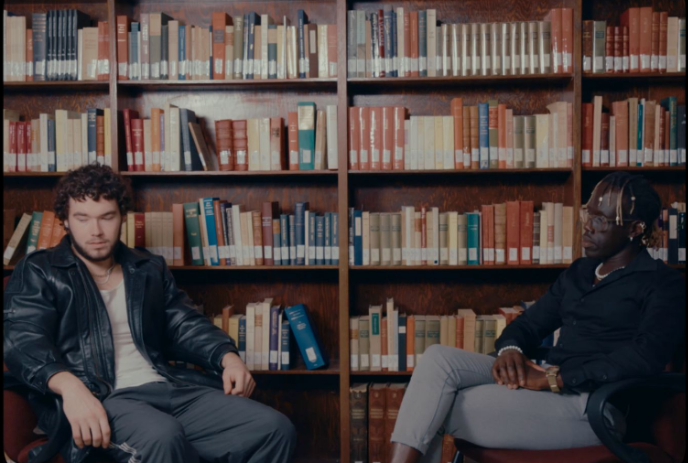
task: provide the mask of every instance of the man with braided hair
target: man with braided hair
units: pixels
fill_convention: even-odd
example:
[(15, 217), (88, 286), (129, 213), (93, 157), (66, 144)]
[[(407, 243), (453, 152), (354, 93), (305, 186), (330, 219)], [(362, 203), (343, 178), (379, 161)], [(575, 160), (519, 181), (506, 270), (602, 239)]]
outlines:
[[(656, 243), (655, 223), (660, 213), (661, 203), (657, 193), (644, 178), (616, 171), (597, 184), (587, 205), (580, 212), (586, 258), (577, 259), (536, 303), (506, 327), (496, 343), (498, 358), (440, 345), (429, 346), (414, 372), (400, 409), (392, 440), (391, 463), (429, 462), (438, 461), (444, 433), (483, 447), (538, 450), (583, 447), (601, 444), (588, 423), (586, 408), (590, 392), (603, 384), (660, 373), (685, 335), (685, 284), (683, 276), (650, 256), (646, 249)], [(561, 327), (559, 340), (548, 354), (546, 370), (529, 360), (543, 338)], [(608, 403), (605, 412), (608, 427), (622, 437), (625, 431), (624, 414)]]

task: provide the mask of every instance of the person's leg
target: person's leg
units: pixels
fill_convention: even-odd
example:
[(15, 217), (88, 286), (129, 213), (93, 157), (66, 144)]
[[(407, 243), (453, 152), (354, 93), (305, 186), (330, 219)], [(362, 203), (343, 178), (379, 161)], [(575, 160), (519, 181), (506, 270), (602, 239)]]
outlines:
[[(549, 391), (533, 391), (525, 389), (510, 390), (505, 386), (492, 384), (476, 386), (462, 390), (458, 395), (442, 429), (432, 442), (420, 462), (435, 462), (440, 458), (443, 434), (450, 434), (479, 446), (493, 448), (542, 450), (572, 448), (599, 445), (599, 441), (589, 424), (585, 411), (588, 397), (587, 393), (579, 395), (569, 394), (556, 394)], [(615, 409), (609, 409), (606, 414), (610, 425), (623, 433), (624, 422), (621, 414)]]
[(172, 399), (173, 415), (183, 426), (186, 437), (197, 450), (202, 459), (215, 463), (287, 463), (295, 450), (296, 438), (295, 428), (286, 416), (267, 406), (250, 399), (226, 394), (219, 390), (200, 386), (175, 386)]
[(495, 383), (490, 372), (495, 359), (487, 355), (470, 352), (455, 348), (433, 344), (426, 350), (414, 371), (409, 385), (406, 391), (391, 440), (401, 445), (393, 445), (393, 463), (411, 461), (418, 456), (412, 449), (424, 454), (444, 423), (457, 397), (462, 389), (478, 385)]
[(120, 463), (195, 463), (199, 461), (198, 454), (190, 442), (186, 439), (182, 425), (170, 414), (170, 385), (166, 383), (150, 383), (141, 386), (117, 390), (103, 402), (109, 420), (111, 431), (111, 444), (109, 449), (101, 450)]

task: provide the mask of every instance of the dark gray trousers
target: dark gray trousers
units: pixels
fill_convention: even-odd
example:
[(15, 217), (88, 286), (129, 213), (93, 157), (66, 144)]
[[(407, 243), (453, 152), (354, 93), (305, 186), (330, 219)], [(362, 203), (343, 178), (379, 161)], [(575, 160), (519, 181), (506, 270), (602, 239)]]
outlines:
[(117, 390), (103, 401), (111, 428), (111, 444), (108, 450), (98, 450), (107, 453), (119, 463), (195, 463), (202, 461), (213, 463), (284, 463), (289, 461), (295, 449), (296, 437), (295, 428), (287, 417), (273, 409), (250, 399), (225, 394), (221, 391), (207, 387), (184, 385), (166, 382), (156, 382)]

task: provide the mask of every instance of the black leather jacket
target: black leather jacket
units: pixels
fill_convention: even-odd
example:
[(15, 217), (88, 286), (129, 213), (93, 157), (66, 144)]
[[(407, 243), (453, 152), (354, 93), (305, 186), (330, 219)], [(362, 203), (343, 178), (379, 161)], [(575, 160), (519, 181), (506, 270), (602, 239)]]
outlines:
[[(11, 372), (41, 396), (46, 394), (49, 377), (61, 371), (69, 371), (78, 377), (101, 402), (113, 391), (115, 383), (115, 360), (113, 338), (108, 314), (98, 289), (85, 265), (72, 251), (70, 238), (67, 234), (56, 248), (34, 251), (18, 263), (4, 292), (4, 361)], [(129, 323), (134, 343), (145, 358), (149, 360), (157, 372), (171, 381), (179, 381), (167, 360), (172, 359), (190, 362), (212, 371), (221, 372), (221, 358), (228, 352), (238, 353), (235, 343), (230, 337), (194, 308), (186, 293), (178, 288), (163, 258), (138, 249), (130, 249), (119, 242), (115, 252), (116, 261), (122, 265)]]

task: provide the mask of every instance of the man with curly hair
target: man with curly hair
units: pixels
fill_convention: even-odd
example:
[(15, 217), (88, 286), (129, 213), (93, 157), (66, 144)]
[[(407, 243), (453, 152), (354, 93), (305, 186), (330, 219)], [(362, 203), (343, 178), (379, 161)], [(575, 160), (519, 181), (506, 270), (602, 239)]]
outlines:
[[(194, 309), (191, 300), (177, 286), (163, 258), (138, 249), (130, 249), (119, 241), (121, 224), (132, 204), (130, 186), (107, 166), (89, 165), (68, 173), (57, 186), (54, 213), (63, 222), (67, 234), (56, 248), (32, 252), (19, 262), (6, 288), (4, 306), (4, 360), (10, 371), (38, 393), (29, 396), (39, 415), (39, 427), (49, 430), (55, 410), (44, 405), (46, 392), (62, 396), (64, 412), (71, 426), (72, 437), (60, 452), (68, 463), (80, 463), (93, 453), (106, 453), (117, 462), (175, 463), (214, 462), (288, 462), (294, 450), (296, 434), (293, 425), (283, 414), (249, 399), (256, 385), (239, 355), (234, 340)], [(191, 362), (222, 375), (224, 391), (180, 381), (167, 361), (172, 358)]]

